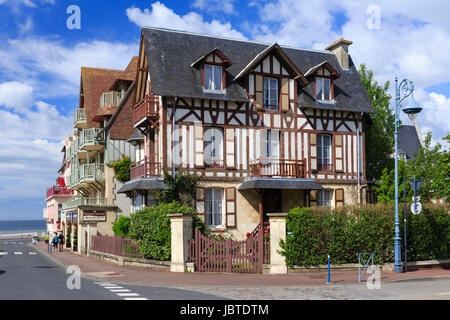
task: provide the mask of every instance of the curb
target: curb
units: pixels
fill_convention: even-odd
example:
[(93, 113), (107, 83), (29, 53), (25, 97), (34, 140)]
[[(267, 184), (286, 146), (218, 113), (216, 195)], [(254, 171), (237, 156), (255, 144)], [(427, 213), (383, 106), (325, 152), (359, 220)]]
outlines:
[(386, 283), (403, 282), (425, 281), (436, 281), (450, 279), (450, 275), (444, 275), (442, 276), (432, 276), (422, 277), (403, 279), (393, 280), (389, 281), (385, 281)]

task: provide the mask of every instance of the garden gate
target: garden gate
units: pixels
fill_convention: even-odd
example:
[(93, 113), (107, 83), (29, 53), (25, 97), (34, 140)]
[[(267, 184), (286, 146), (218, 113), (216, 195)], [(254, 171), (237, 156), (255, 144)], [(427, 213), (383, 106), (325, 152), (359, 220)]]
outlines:
[(194, 262), (196, 271), (203, 272), (219, 272), (242, 273), (262, 273), (263, 263), (270, 263), (269, 236), (261, 231), (258, 226), (253, 233), (248, 235), (247, 239), (239, 241), (229, 239), (225, 240), (219, 240), (203, 235), (196, 227), (194, 238), (189, 241), (189, 261)]

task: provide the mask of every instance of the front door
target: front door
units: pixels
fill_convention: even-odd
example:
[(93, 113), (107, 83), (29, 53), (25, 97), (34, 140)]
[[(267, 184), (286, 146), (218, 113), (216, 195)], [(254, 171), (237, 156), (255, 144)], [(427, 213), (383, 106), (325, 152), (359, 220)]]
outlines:
[(281, 190), (279, 189), (266, 189), (264, 190), (263, 199), (263, 220), (264, 222), (268, 222), (268, 220), (267, 213), (277, 213), (281, 212), (282, 207), (281, 204)]

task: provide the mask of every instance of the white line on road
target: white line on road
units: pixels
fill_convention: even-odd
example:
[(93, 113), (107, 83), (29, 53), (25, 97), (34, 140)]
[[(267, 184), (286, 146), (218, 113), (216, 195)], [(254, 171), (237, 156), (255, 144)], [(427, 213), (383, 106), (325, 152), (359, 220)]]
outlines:
[(7, 255), (9, 253), (5, 252), (0, 252), (0, 255)]
[(35, 252), (29, 252), (29, 255), (37, 255), (37, 253)]
[(137, 297), (133, 298), (124, 298), (124, 300), (149, 300), (147, 298), (143, 297)]
[(106, 287), (106, 286), (103, 288), (108, 289), (123, 289), (123, 287), (117, 286), (110, 286)]
[(131, 292), (131, 290), (127, 289), (110, 289), (111, 292)]
[(14, 252), (15, 255), (21, 255), (24, 253), (22, 252)]
[(139, 296), (139, 294), (135, 293), (118, 293), (119, 296), (125, 296), (123, 297), (132, 296)]

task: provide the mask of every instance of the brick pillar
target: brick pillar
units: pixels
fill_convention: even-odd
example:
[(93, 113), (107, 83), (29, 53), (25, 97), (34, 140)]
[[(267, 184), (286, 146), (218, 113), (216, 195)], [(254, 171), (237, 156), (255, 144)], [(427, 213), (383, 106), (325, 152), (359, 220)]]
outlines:
[(285, 257), (278, 253), (281, 249), (279, 242), (286, 239), (286, 221), (287, 213), (268, 213), (267, 216), (269, 217), (270, 229), (270, 274), (283, 274), (287, 273), (287, 268), (285, 260)]
[(192, 215), (188, 214), (177, 213), (175, 214), (169, 214), (170, 221), (171, 227), (171, 259), (170, 272), (184, 272), (186, 267), (186, 262), (188, 261), (189, 249), (189, 240), (193, 238), (192, 229), (192, 222), (193, 220)]

